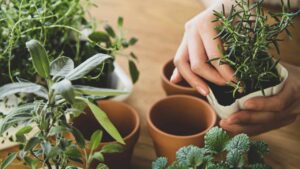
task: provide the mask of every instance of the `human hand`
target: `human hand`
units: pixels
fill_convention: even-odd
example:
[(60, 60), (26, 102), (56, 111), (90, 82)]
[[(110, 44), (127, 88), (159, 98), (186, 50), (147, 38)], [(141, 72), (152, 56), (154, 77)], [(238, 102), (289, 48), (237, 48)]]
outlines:
[(297, 117), (300, 113), (300, 80), (299, 76), (300, 72), (300, 68), (298, 67), (287, 64), (285, 66), (289, 72), (289, 76), (282, 91), (278, 95), (267, 97), (258, 97), (251, 99), (247, 100), (245, 104), (246, 109), (239, 112), (235, 113), (228, 118), (220, 121), (220, 126), (226, 130), (234, 134), (245, 133), (251, 135), (255, 135), (275, 129), (288, 125), (295, 121)]
[(218, 33), (215, 28), (220, 23), (216, 22), (211, 22), (216, 18), (213, 14), (213, 10), (220, 10), (223, 3), (227, 6), (231, 6), (231, 3), (224, 0), (216, 2), (214, 6), (212, 6), (199, 14), (186, 23), (185, 27), (185, 31), (183, 39), (178, 49), (174, 59), (174, 63), (176, 67), (171, 78), (171, 82), (176, 83), (184, 79), (193, 87), (197, 89), (202, 95), (206, 96), (209, 92), (208, 86), (203, 79), (207, 80), (218, 85), (225, 85), (227, 81), (232, 81), (234, 72), (228, 65), (221, 65), (217, 62), (208, 63), (209, 60), (221, 56), (221, 52), (219, 48), (222, 48), (222, 43), (220, 39), (214, 39)]

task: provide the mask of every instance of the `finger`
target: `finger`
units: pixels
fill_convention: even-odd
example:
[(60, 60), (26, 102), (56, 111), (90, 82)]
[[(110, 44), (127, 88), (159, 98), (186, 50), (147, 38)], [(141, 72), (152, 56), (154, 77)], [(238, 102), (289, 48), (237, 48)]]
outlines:
[(207, 84), (199, 77), (193, 73), (190, 67), (188, 59), (189, 59), (188, 54), (188, 50), (187, 46), (186, 35), (185, 35), (183, 40), (180, 45), (175, 56), (174, 63), (182, 77), (193, 87), (199, 91), (202, 95), (206, 96), (209, 92), (209, 90)]
[(293, 101), (292, 101), (290, 96), (293, 95), (289, 90), (288, 87), (284, 86), (283, 90), (277, 95), (264, 97), (266, 96), (253, 98), (246, 101), (244, 105), (246, 110), (263, 111), (274, 111), (279, 112), (283, 110), (291, 105)]
[(224, 129), (228, 131), (233, 134), (237, 134), (244, 133), (249, 135), (250, 136), (256, 135), (272, 130), (277, 129), (281, 127), (285, 126), (295, 121), (297, 116), (292, 116), (284, 120), (276, 122), (264, 124), (259, 125), (255, 124), (251, 125), (247, 124), (248, 125), (232, 124), (234, 125), (228, 124), (227, 120), (221, 120), (220, 122), (220, 126)]
[(288, 116), (287, 114), (274, 112), (262, 112), (244, 111), (240, 111), (242, 112), (235, 113), (229, 117), (227, 119), (228, 124), (256, 124), (267, 123), (271, 123), (274, 121), (276, 121), (284, 117), (284, 116)]
[(198, 75), (209, 81), (218, 85), (225, 85), (226, 83), (225, 79), (218, 73), (214, 67), (207, 63), (208, 59), (206, 55), (205, 50), (203, 46), (202, 40), (201, 40), (196, 28), (194, 28), (196, 27), (190, 28), (187, 34), (188, 38), (188, 45), (189, 57), (192, 71)]
[(183, 79), (177, 68), (175, 68), (172, 75), (170, 79), (170, 82), (175, 83), (177, 83), (183, 80)]
[[(213, 38), (217, 37), (217, 31), (213, 29), (212, 30), (212, 25), (207, 25), (208, 27), (203, 29), (207, 31), (199, 30), (198, 31), (204, 43), (204, 47), (207, 55), (209, 59), (212, 59), (217, 58), (222, 56), (222, 54), (219, 48), (223, 49), (222, 48), (222, 43), (220, 39), (220, 38), (215, 39)], [(229, 81), (233, 81), (234, 79), (234, 72), (230, 66), (226, 64), (222, 64), (220, 65), (218, 61), (212, 61), (211, 63), (218, 71), (221, 75), (227, 82)]]

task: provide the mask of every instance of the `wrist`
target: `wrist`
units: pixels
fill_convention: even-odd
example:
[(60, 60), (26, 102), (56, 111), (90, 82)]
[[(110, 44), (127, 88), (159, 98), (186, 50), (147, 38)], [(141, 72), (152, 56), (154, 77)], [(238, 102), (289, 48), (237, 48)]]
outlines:
[(229, 13), (229, 12), (231, 9), (232, 5), (236, 4), (235, 3), (235, 0), (208, 0), (210, 1), (206, 0), (202, 0), (203, 3), (207, 9), (207, 10), (212, 11), (222, 11), (223, 9), (223, 7), (224, 5), (225, 13)]

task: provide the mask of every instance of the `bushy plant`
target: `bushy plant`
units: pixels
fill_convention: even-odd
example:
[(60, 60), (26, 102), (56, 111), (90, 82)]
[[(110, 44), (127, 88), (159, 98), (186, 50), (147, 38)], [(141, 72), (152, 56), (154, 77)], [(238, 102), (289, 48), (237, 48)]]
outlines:
[[(300, 10), (295, 12), (290, 10), (290, 1), (286, 4), (282, 1), (282, 10), (276, 13), (270, 12), (268, 14), (264, 11), (263, 4), (264, 0), (260, 0), (252, 3), (248, 0), (236, 0), (230, 11), (226, 11), (223, 5), (223, 11), (213, 11), (216, 18), (213, 22), (218, 22), (221, 24), (215, 28), (219, 33), (216, 38), (221, 38), (224, 46), (224, 51), (222, 51), (223, 55), (210, 61), (219, 60), (219, 64), (227, 64), (231, 66), (235, 72), (236, 81), (228, 82), (228, 85), (233, 87), (233, 96), (236, 98), (252, 92), (261, 90), (264, 94), (264, 89), (275, 85), (281, 82), (282, 80), (276, 68), (276, 67), (280, 59), (277, 59), (269, 53), (269, 49), (275, 47), (279, 56), (280, 53), (279, 48), (279, 41), (283, 40), (278, 38), (280, 34), (285, 31), (289, 36), (291, 35), (288, 29), (288, 26), (292, 25), (293, 18), (299, 14)], [(270, 24), (270, 16), (274, 20)]]
[(270, 151), (267, 144), (261, 141), (251, 141), (246, 134), (239, 134), (232, 138), (222, 129), (217, 127), (214, 127), (204, 136), (205, 146), (201, 148), (192, 145), (180, 148), (176, 154), (176, 161), (171, 164), (172, 165), (167, 166), (167, 160), (165, 157), (161, 157), (152, 163), (152, 169), (267, 169), (272, 168), (264, 163), (264, 155)]
[[(45, 49), (38, 40), (30, 40), (26, 45), (31, 56), (34, 69), (39, 76), (45, 79), (46, 84), (42, 85), (23, 80), (0, 87), (0, 98), (17, 93), (27, 93), (36, 95), (38, 99), (29, 103), (20, 105), (12, 110), (1, 122), (0, 127), (0, 135), (17, 124), (24, 126), (17, 131), (15, 136), (20, 144), (20, 150), (16, 153), (12, 153), (2, 163), (0, 168), (5, 169), (17, 156), (32, 168), (36, 168), (41, 165), (51, 169), (53, 165), (57, 168), (65, 168), (70, 165), (70, 161), (75, 161), (80, 162), (85, 161), (86, 167), (88, 169), (92, 159), (96, 159), (103, 163), (103, 157), (102, 153), (114, 152), (121, 149), (119, 145), (106, 145), (102, 150), (94, 152), (101, 142), (102, 136), (102, 131), (97, 131), (92, 135), (89, 147), (87, 146), (84, 138), (80, 131), (71, 125), (72, 119), (77, 117), (83, 112), (85, 108), (89, 108), (104, 130), (118, 142), (124, 144), (122, 137), (106, 115), (93, 101), (94, 98), (124, 94), (126, 92), (108, 89), (104, 89), (86, 86), (72, 85), (72, 81), (82, 78), (91, 71), (100, 65), (104, 64), (106, 60), (112, 57), (104, 54), (97, 54), (91, 57), (75, 68), (74, 63), (70, 58), (63, 56), (57, 57), (51, 63)], [(73, 143), (71, 138), (67, 137), (68, 134), (73, 136), (77, 144)], [(29, 132), (33, 132), (31, 137), (25, 137)]]
[[(73, 59), (75, 64), (78, 65), (91, 56), (97, 53), (109, 54), (113, 56), (111, 60), (123, 49), (135, 44), (138, 40), (134, 37), (127, 41), (122, 30), (123, 19), (119, 17), (119, 29), (116, 34), (110, 25), (105, 25), (104, 31), (96, 31), (96, 25), (84, 18), (87, 16), (86, 9), (94, 4), (89, 0), (82, 1), (78, 0), (48, 0), (44, 1), (36, 0), (2, 0), (0, 4), (0, 64), (1, 68), (0, 73), (1, 80), (0, 85), (16, 81), (16, 77), (26, 78), (34, 82), (38, 77), (31, 64), (30, 56), (25, 47), (25, 43), (31, 39), (36, 39), (42, 43), (48, 50), (50, 59), (55, 59), (56, 57), (64, 55)], [(89, 73), (85, 78), (81, 79), (81, 84), (93, 81), (99, 82), (104, 79), (98, 78), (103, 70), (103, 68), (99, 67)], [(135, 63), (136, 56), (132, 53), (128, 56), (134, 83), (138, 77), (138, 72)], [(84, 30), (89, 30), (93, 33), (89, 37), (85, 37)], [(107, 64), (107, 72), (113, 71), (112, 64)]]

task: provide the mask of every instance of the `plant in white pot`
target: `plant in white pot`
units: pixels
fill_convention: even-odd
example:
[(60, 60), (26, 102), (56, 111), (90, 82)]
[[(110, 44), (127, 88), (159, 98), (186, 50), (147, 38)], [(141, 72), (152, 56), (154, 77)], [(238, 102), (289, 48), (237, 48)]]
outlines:
[[(86, 146), (83, 135), (75, 128), (71, 125), (72, 119), (78, 117), (87, 106), (106, 132), (120, 144), (124, 144), (122, 137), (104, 112), (92, 100), (99, 97), (119, 95), (126, 92), (121, 91), (84, 86), (72, 85), (72, 81), (79, 79), (83, 77), (98, 66), (105, 63), (111, 56), (103, 54), (97, 54), (91, 57), (75, 68), (71, 58), (63, 56), (57, 58), (50, 63), (46, 51), (40, 43), (35, 40), (30, 40), (26, 45), (31, 55), (33, 67), (36, 72), (47, 83), (34, 83), (24, 80), (17, 82), (4, 85), (0, 89), (0, 99), (12, 94), (21, 93), (29, 93), (38, 96), (34, 101), (19, 105), (10, 112), (0, 123), (0, 136), (11, 128), (15, 129), (17, 124), (18, 130), (15, 134), (17, 145), (19, 144), (20, 150), (7, 156), (7, 159), (3, 160), (0, 168), (4, 169), (18, 156), (24, 163), (32, 168), (42, 167), (53, 168), (65, 168), (71, 165), (70, 161), (82, 162), (85, 164), (83, 168), (88, 169), (90, 164), (94, 158), (103, 162), (103, 157), (102, 153), (114, 152), (121, 149), (119, 144), (109, 145), (96, 152), (92, 152), (99, 146), (102, 136), (102, 131), (97, 131), (92, 135), (90, 145)], [(76, 140), (76, 145), (73, 141)]]
[[(49, 52), (49, 56), (51, 60), (63, 55), (69, 57), (74, 61), (76, 66), (95, 54), (100, 53), (107, 54), (112, 56), (104, 67), (99, 66), (84, 77), (74, 82), (77, 84), (93, 86), (97, 87), (131, 89), (132, 83), (137, 81), (139, 73), (136, 64), (136, 56), (133, 52), (126, 53), (122, 51), (138, 42), (136, 38), (127, 39), (123, 30), (123, 20), (120, 16), (118, 20), (118, 28), (115, 32), (112, 27), (105, 23), (104, 29), (100, 31), (97, 30), (96, 22), (91, 21), (87, 16), (87, 10), (91, 7), (97, 6), (89, 0), (51, 0), (43, 1), (31, 0), (27, 1), (11, 0), (9, 1), (1, 1), (0, 20), (0, 78), (1, 76), (0, 86), (12, 82), (17, 81), (17, 78), (25, 78), (34, 82), (39, 81), (39, 76), (35, 72), (30, 61), (30, 56), (25, 47), (25, 43), (32, 39), (36, 39), (42, 43)], [(116, 56), (125, 55), (128, 59), (129, 68), (132, 76), (132, 81), (128, 77), (115, 62)], [(11, 102), (17, 98), (12, 98)]]
[[(216, 38), (220, 38), (223, 41), (224, 47), (223, 55), (209, 61), (211, 62), (219, 61), (220, 64), (229, 64), (235, 72), (235, 80), (227, 83), (229, 84), (223, 87), (212, 84), (209, 84), (211, 91), (207, 98), (218, 114), (222, 119), (237, 111), (244, 108), (244, 103), (247, 99), (258, 96), (267, 96), (276, 95), (282, 88), (287, 78), (288, 74), (287, 70), (279, 63), (279, 59), (276, 59), (269, 51), (269, 49), (275, 47), (277, 51), (277, 54), (279, 54), (278, 42), (282, 40), (278, 37), (284, 31), (289, 35), (291, 34), (287, 28), (292, 24), (292, 19), (300, 13), (300, 11), (294, 12), (290, 11), (289, 0), (287, 5), (282, 2), (282, 11), (275, 13), (270, 12), (266, 15), (263, 6), (263, 0), (251, 3), (247, 0), (237, 0), (235, 5), (230, 9), (232, 10), (226, 12), (224, 8), (222, 12), (214, 11), (216, 18), (214, 21), (220, 22), (220, 25), (215, 28), (220, 32)], [(269, 23), (270, 16), (273, 20), (273, 23)]]

